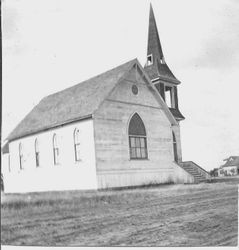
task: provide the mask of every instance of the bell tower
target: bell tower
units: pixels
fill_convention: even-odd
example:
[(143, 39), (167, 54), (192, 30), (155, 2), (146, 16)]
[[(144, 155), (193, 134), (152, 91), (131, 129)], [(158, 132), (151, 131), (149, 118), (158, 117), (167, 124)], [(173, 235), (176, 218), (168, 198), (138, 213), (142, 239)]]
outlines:
[(178, 121), (185, 119), (179, 110), (178, 103), (178, 93), (177, 88), (180, 82), (174, 75), (171, 71), (167, 64), (163, 53), (161, 44), (158, 33), (157, 27), (153, 10), (151, 3), (150, 6), (148, 35), (147, 59), (145, 67), (144, 67), (150, 78), (152, 82), (155, 86), (163, 99), (169, 108), (174, 117)]

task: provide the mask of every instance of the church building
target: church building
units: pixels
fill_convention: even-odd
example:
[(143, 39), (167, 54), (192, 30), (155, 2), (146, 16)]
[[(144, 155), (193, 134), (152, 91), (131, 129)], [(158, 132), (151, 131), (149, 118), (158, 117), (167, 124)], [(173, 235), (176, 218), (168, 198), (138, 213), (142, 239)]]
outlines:
[(4, 187), (6, 193), (34, 192), (60, 190), (70, 190), (99, 189), (165, 183), (195, 183), (195, 176), (183, 166), (181, 148), (180, 123), (184, 118), (179, 108), (178, 97), (178, 89), (180, 82), (171, 71), (166, 62), (161, 45), (152, 6), (150, 6), (147, 58), (146, 64), (143, 68), (138, 60), (134, 59), (95, 77), (71, 87), (43, 98), (7, 137), (9, 152), (8, 165), (4, 170)]

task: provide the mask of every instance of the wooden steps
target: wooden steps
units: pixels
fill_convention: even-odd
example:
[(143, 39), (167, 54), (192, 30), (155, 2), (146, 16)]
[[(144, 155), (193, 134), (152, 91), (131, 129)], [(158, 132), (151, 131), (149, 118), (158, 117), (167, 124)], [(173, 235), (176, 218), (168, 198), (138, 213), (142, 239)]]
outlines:
[(210, 180), (210, 174), (205, 170), (192, 161), (185, 161), (187, 162), (182, 162), (178, 164), (186, 171), (194, 177), (194, 179), (195, 183), (206, 182), (209, 178)]

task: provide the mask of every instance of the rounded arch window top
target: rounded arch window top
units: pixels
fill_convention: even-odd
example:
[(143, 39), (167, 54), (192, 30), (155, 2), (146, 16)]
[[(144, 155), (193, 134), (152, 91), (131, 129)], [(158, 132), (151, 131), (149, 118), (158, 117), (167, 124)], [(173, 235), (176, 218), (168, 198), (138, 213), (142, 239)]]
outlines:
[(35, 140), (35, 151), (38, 152), (39, 150), (39, 143), (37, 137)]
[(58, 139), (56, 134), (54, 134), (53, 137), (53, 146), (56, 147), (58, 146)]
[(22, 155), (23, 155), (23, 145), (21, 141), (19, 144), (19, 154)]
[(80, 132), (78, 128), (77, 127), (74, 131), (74, 137), (75, 143), (79, 143), (80, 141), (80, 134), (79, 136)]

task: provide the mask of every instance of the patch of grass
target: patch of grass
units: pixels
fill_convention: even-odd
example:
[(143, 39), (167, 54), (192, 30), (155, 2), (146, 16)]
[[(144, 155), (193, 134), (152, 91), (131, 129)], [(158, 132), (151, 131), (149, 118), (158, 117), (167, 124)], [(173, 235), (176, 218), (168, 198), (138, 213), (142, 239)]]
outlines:
[(238, 227), (237, 223), (238, 199), (238, 189), (236, 183), (203, 183), (195, 185), (154, 185), (137, 188), (126, 188), (118, 190), (84, 191), (71, 191), (5, 195), (1, 202), (2, 224), (1, 238), (4, 245), (66, 246), (215, 246), (224, 245), (233, 246), (237, 244)]

